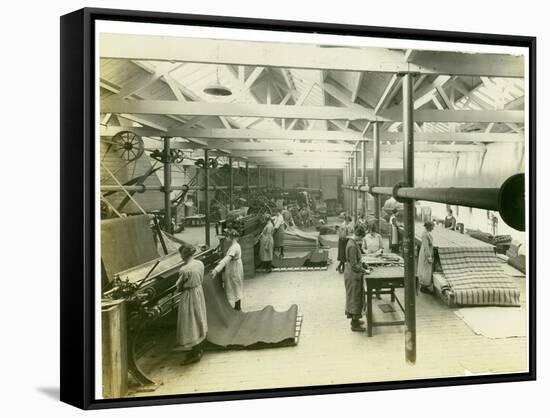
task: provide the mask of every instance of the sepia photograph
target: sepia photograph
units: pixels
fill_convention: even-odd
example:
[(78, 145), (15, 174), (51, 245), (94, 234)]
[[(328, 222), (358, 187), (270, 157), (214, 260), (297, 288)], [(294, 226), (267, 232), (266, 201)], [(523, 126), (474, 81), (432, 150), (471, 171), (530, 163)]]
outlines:
[(358, 388), (362, 385), (419, 381), (506, 376), (511, 380), (533, 374), (530, 342), (531, 292), (535, 277), (530, 272), (530, 156), (530, 49), (513, 43), (436, 40), (402, 36), (375, 36), (243, 28), (196, 24), (148, 23), (105, 19), (94, 22), (93, 139), (94, 273), (94, 391), (96, 400), (196, 395), (304, 388)]

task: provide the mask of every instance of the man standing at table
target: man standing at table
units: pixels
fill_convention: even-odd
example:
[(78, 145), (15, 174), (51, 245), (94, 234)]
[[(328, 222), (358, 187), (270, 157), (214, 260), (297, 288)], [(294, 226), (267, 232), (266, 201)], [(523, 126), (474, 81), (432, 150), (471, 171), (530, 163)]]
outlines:
[(345, 313), (347, 317), (351, 319), (351, 330), (355, 332), (365, 332), (364, 323), (361, 319), (364, 307), (364, 300), (363, 275), (366, 271), (362, 264), (361, 257), (361, 251), (359, 244), (365, 236), (365, 230), (363, 226), (357, 225), (354, 230), (354, 234), (353, 238), (348, 240), (345, 252), (345, 260), (344, 278), (346, 293), (346, 306)]

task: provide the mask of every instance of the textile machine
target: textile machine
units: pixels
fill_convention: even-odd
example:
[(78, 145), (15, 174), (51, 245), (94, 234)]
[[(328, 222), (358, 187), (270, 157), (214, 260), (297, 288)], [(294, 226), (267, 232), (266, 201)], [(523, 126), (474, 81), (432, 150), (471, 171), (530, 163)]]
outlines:
[[(128, 370), (138, 383), (145, 388), (155, 389), (156, 383), (148, 377), (139, 366), (138, 361), (141, 336), (155, 323), (177, 309), (180, 296), (176, 289), (177, 273), (183, 263), (178, 252), (175, 252), (128, 269), (115, 274), (111, 288), (103, 293), (103, 299), (124, 300), (126, 304), (127, 319), (126, 323)], [(221, 259), (222, 255), (218, 249), (208, 249), (197, 254), (195, 258), (203, 262), (206, 271), (211, 270), (216, 263)]]

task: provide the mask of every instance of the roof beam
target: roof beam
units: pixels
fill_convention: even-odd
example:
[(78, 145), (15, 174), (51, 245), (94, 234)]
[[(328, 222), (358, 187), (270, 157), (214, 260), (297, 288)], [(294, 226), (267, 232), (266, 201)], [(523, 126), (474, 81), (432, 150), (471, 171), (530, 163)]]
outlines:
[[(380, 115), (374, 115), (373, 111), (358, 105), (353, 107), (307, 106), (290, 106), (230, 103), (181, 102), (161, 100), (125, 100), (113, 98), (108, 98), (101, 103), (101, 113), (110, 113), (178, 115), (196, 116), (200, 115), (211, 116), (301, 119), (325, 120), (336, 119), (342, 120), (401, 121), (402, 117), (401, 109), (396, 108), (388, 109)], [(415, 122), (479, 122), (524, 123), (524, 112), (519, 110), (485, 110), (481, 111), (469, 110), (418, 110), (414, 112)]]
[(414, 72), (422, 74), (452, 74), (469, 76), (524, 77), (524, 57), (499, 54), (466, 54), (453, 52), (431, 51), (420, 51), (416, 54), (414, 63), (407, 62), (403, 53), (381, 48), (360, 48), (338, 47), (324, 48), (318, 45), (304, 44), (264, 42), (160, 36), (101, 33), (99, 42), (101, 58), (132, 59), (208, 63), (327, 70), (383, 72)]
[[(223, 147), (228, 150), (235, 151), (239, 150), (239, 154), (251, 158), (261, 156), (272, 157), (274, 158), (279, 157), (283, 158), (290, 155), (294, 156), (313, 157), (323, 156), (327, 154), (337, 154), (349, 155), (349, 148), (345, 147), (338, 148), (338, 147), (331, 148), (325, 147), (313, 149), (301, 148), (290, 146), (285, 149), (271, 149), (269, 144), (261, 149), (250, 149), (248, 148), (236, 149), (230, 146), (232, 144), (224, 144)], [(443, 145), (437, 144), (420, 143), (415, 145), (415, 153), (420, 152), (431, 152), (446, 153), (450, 152), (454, 153), (459, 152), (481, 152), (485, 150), (484, 145), (461, 145), (455, 144), (451, 145), (447, 144)], [(381, 145), (381, 152), (402, 152), (402, 144), (385, 144)], [(373, 154), (372, 149), (367, 151), (368, 154)]]
[[(297, 130), (288, 131), (281, 129), (266, 130), (262, 129), (220, 129), (176, 127), (159, 129), (136, 127), (128, 127), (127, 129), (141, 136), (150, 137), (171, 136), (170, 137), (239, 140), (257, 139), (262, 140), (306, 140), (315, 142), (332, 141), (371, 141), (370, 137), (363, 137), (362, 133), (350, 130), (345, 131)], [(417, 132), (415, 136), (415, 142), (523, 142), (525, 138), (523, 133), (494, 133), (472, 132), (441, 133), (427, 132)], [(381, 140), (401, 141), (403, 137), (402, 132), (392, 132), (382, 131), (380, 135)], [(100, 136), (112, 136), (121, 131), (121, 127), (113, 126), (100, 126)]]
[(356, 101), (361, 85), (364, 76), (364, 72), (358, 72), (355, 79), (351, 97), (351, 101), (354, 102)]

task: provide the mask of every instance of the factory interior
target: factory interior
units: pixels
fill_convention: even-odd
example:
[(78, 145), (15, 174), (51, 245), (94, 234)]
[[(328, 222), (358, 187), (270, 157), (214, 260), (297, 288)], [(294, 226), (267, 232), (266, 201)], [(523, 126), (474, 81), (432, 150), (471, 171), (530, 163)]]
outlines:
[(521, 372), (528, 369), (528, 305), (526, 199), (526, 163), (529, 159), (524, 56), (501, 53), (467, 53), (448, 50), (404, 49), (103, 33), (99, 35), (97, 180), (101, 217), (101, 336), (102, 398), (205, 393)]

